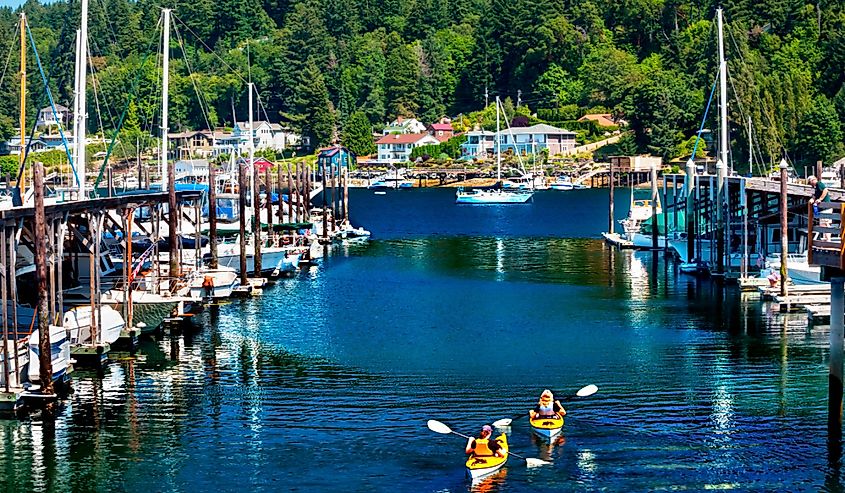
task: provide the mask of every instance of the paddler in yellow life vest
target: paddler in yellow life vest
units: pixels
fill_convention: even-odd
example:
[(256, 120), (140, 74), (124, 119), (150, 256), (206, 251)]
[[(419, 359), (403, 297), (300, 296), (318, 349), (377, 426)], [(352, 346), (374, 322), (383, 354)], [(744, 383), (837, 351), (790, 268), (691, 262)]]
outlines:
[(531, 420), (546, 417), (554, 417), (557, 413), (562, 417), (566, 415), (566, 411), (562, 406), (559, 401), (555, 400), (551, 391), (546, 388), (541, 395), (537, 406), (528, 412)]
[(475, 456), (492, 456), (505, 457), (504, 451), (503, 451), (499, 442), (491, 439), (493, 428), (489, 425), (483, 425), (480, 435), (480, 438), (469, 438), (465, 450), (466, 454), (475, 454)]

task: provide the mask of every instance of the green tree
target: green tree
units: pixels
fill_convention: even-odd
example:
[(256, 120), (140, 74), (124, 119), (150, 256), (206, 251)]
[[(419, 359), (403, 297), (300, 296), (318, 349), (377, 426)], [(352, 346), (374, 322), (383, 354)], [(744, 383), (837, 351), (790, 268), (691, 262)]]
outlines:
[(838, 115), (832, 103), (823, 96), (819, 96), (814, 99), (813, 104), (799, 124), (797, 139), (797, 147), (800, 151), (800, 159), (805, 163), (812, 164), (819, 160), (829, 164), (839, 157), (842, 152), (842, 139), (843, 135)]
[(350, 115), (343, 127), (342, 138), (342, 142), (350, 151), (359, 156), (371, 155), (377, 151), (374, 141), (372, 131), (372, 126), (363, 111), (356, 111)]

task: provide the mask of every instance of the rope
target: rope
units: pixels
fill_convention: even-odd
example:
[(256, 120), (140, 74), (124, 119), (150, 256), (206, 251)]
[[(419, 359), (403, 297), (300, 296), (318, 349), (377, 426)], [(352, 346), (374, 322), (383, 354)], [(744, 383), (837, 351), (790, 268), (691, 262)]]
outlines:
[(174, 25), (174, 29), (177, 39), (182, 50), (183, 58), (189, 73), (189, 78), (191, 79), (192, 85), (197, 96), (200, 109), (206, 124), (206, 128), (210, 130), (212, 129), (209, 119), (210, 110), (206, 110), (209, 106), (198, 86), (195, 73), (192, 68), (188, 59), (182, 37), (176, 25)]
[(250, 82), (244, 78), (239, 72), (230, 65), (213, 50), (183, 21), (179, 17), (172, 13), (172, 17), (184, 26), (208, 51), (210, 53), (214, 55), (217, 59), (223, 63), (223, 65), (239, 78), (244, 83)]
[[(41, 77), (45, 88), (45, 92), (53, 112), (53, 116), (60, 122), (56, 108), (48, 82), (47, 78), (42, 65), (40, 59), (28, 22), (25, 22), (25, 25)], [(78, 177), (76, 171), (66, 138), (62, 129), (61, 123), (59, 123), (58, 128), (68, 159), (70, 165), (74, 173), (74, 177)], [(34, 136), (35, 126), (34, 124), (30, 137), (30, 141), (27, 145), (27, 152), (24, 158), (24, 165)], [(79, 185), (78, 178), (75, 183)], [(21, 166), (22, 171), (25, 166)]]
[(718, 75), (713, 84), (705, 111), (697, 136), (691, 158), (694, 161), (697, 150), (698, 145), (701, 139), (701, 134), (702, 134), (713, 98), (718, 80)]

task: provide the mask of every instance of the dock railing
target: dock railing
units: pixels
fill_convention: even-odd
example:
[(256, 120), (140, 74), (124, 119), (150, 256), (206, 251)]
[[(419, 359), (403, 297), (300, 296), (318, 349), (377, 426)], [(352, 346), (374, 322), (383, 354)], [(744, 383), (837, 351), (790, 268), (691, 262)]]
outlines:
[(845, 202), (825, 202), (817, 204), (818, 213), (814, 212), (814, 205), (808, 205), (808, 263), (812, 265), (820, 265), (845, 270), (845, 244), (842, 239), (845, 235), (845, 222), (843, 218), (845, 214)]

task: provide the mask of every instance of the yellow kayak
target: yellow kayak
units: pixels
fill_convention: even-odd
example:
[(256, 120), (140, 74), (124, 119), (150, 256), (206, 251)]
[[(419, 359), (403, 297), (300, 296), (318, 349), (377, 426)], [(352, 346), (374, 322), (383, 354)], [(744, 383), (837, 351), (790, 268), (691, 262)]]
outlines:
[(530, 423), (533, 431), (539, 436), (550, 439), (555, 437), (561, 433), (564, 423), (563, 417), (556, 413), (554, 416), (548, 417), (543, 417), (530, 420)]
[(470, 455), (466, 462), (467, 474), (474, 480), (487, 476), (497, 471), (503, 467), (507, 461), (508, 455), (508, 446), (506, 434), (502, 434), (495, 439), (501, 446), (504, 453), (504, 457), (500, 457), (495, 455), (476, 456), (474, 453)]

